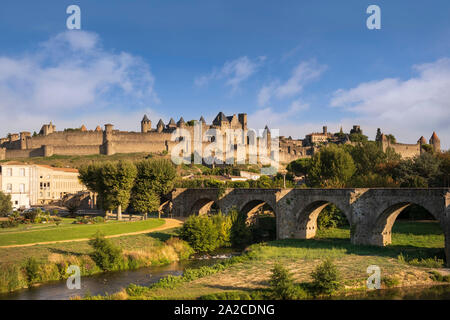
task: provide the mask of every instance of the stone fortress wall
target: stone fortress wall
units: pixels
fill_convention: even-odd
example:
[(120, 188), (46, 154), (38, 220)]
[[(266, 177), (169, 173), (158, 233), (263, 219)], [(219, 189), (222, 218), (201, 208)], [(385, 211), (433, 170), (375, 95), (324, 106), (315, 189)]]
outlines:
[[(194, 150), (194, 126), (190, 123), (186, 123), (182, 117), (176, 123), (172, 118), (167, 125), (161, 119), (154, 128), (151, 121), (145, 115), (141, 122), (141, 132), (132, 132), (115, 130), (113, 124), (106, 124), (103, 130), (98, 126), (95, 130), (87, 130), (84, 125), (79, 129), (67, 129), (63, 131), (56, 131), (56, 127), (52, 123), (43, 125), (39, 133), (32, 136), (29, 131), (9, 135), (5, 138), (0, 139), (0, 160), (35, 157), (46, 157), (54, 155), (86, 155), (101, 154), (110, 155), (118, 153), (134, 153), (138, 152), (153, 153), (171, 152), (173, 148), (180, 141), (171, 141), (172, 133), (178, 128), (183, 128), (191, 134), (191, 150)], [(307, 134), (304, 139), (295, 139), (279, 136), (279, 159), (281, 163), (288, 163), (296, 159), (311, 157), (325, 143), (351, 143), (347, 135), (338, 137), (328, 131), (325, 125), (322, 132)], [(223, 131), (227, 129), (242, 129), (247, 133), (247, 114), (243, 113), (225, 116), (221, 111), (211, 124), (207, 124), (202, 116), (198, 122), (201, 126), (203, 135), (208, 129), (217, 129)], [(409, 144), (391, 143), (385, 136), (381, 135), (381, 144), (383, 149), (392, 148), (404, 158), (414, 157), (424, 151), (422, 147), (427, 142), (422, 136), (416, 144)], [(262, 137), (256, 138), (256, 144), (259, 146), (266, 142), (265, 150), (268, 157), (272, 153), (270, 141), (271, 137), (270, 129), (266, 126)], [(440, 140), (434, 132), (428, 143), (436, 150), (440, 150)], [(248, 162), (249, 149), (248, 142), (244, 141), (246, 158)], [(354, 126), (351, 132), (362, 132), (358, 126)], [(204, 148), (212, 141), (200, 141)], [(226, 150), (224, 138), (224, 150)]]

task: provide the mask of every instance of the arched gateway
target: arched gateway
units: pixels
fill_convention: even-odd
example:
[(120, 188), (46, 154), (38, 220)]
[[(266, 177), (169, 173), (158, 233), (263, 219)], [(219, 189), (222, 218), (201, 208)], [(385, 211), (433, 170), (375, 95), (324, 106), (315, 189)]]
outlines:
[(241, 210), (252, 210), (265, 203), (273, 209), (277, 222), (277, 238), (281, 239), (292, 238), (306, 239), (315, 236), (317, 216), (326, 205), (333, 203), (343, 211), (351, 227), (351, 241), (355, 244), (366, 244), (382, 246), (391, 243), (391, 228), (399, 213), (409, 205), (416, 204), (426, 209), (440, 224), (445, 234), (445, 248), (448, 266), (450, 266), (450, 188), (420, 189), (407, 189), (399, 188), (395, 189), (375, 188), (355, 188), (351, 189), (227, 189), (223, 190), (215, 189), (177, 189), (172, 192), (173, 212), (175, 216), (188, 216), (198, 203), (216, 203), (218, 208), (225, 213), (234, 208)]

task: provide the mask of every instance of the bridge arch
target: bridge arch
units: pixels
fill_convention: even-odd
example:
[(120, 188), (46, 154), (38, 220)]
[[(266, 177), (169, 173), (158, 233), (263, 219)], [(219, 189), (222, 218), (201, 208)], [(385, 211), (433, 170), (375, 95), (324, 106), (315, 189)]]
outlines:
[(246, 215), (248, 220), (251, 220), (254, 215), (258, 214), (259, 211), (265, 208), (269, 209), (271, 211), (276, 215), (275, 210), (269, 203), (263, 200), (259, 200), (255, 199), (248, 202), (241, 206), (239, 212)]
[(308, 204), (299, 210), (299, 212), (297, 215), (297, 228), (295, 234), (295, 238), (304, 239), (310, 239), (315, 237), (317, 230), (317, 221), (320, 213), (329, 205), (333, 204), (340, 210), (344, 213), (345, 217), (349, 224), (351, 224), (351, 218), (349, 215), (349, 213), (342, 209), (339, 205), (327, 200), (317, 200)]
[(427, 211), (434, 219), (438, 221), (447, 239), (447, 235), (445, 229), (445, 225), (442, 220), (441, 213), (436, 211), (431, 207), (426, 204), (412, 201), (404, 201), (400, 202), (383, 206), (379, 209), (371, 231), (372, 235), (371, 243), (375, 245), (384, 246), (388, 245), (392, 243), (392, 229), (394, 224), (398, 217), (404, 210), (413, 205), (419, 206)]
[(204, 215), (217, 212), (220, 208), (216, 201), (214, 199), (208, 198), (200, 198), (194, 202), (189, 212), (190, 215)]
[(270, 201), (266, 201), (257, 199), (253, 199), (245, 203), (241, 207), (238, 214), (245, 216), (247, 226), (251, 226), (250, 227), (252, 234), (253, 240), (257, 242), (275, 240), (277, 236), (277, 217), (275, 209), (270, 203)]

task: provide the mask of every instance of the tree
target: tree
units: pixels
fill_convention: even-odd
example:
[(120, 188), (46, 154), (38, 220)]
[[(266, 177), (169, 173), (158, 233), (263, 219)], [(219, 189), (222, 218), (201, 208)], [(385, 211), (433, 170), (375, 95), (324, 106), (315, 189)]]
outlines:
[(122, 208), (127, 208), (129, 203), (132, 188), (137, 174), (137, 170), (134, 164), (128, 161), (120, 161), (117, 163), (113, 163), (109, 162), (105, 163), (101, 170), (101, 182), (100, 184), (102, 188), (102, 201), (105, 207), (110, 210), (117, 208), (118, 212), (118, 219), (121, 220), (122, 216)]
[(424, 153), (419, 156), (412, 159), (406, 159), (399, 162), (397, 166), (393, 168), (393, 178), (399, 183), (401, 187), (418, 187), (422, 188), (442, 186), (443, 182), (442, 180), (441, 163), (442, 160), (438, 157), (429, 153)]
[(312, 286), (316, 294), (330, 294), (341, 287), (340, 280), (340, 275), (336, 267), (331, 260), (328, 258), (315, 268), (315, 270), (310, 274), (313, 279)]
[(392, 144), (395, 144), (396, 143), (396, 139), (394, 135), (390, 134), (387, 134), (386, 137), (388, 141)]
[(289, 300), (293, 300), (298, 298), (298, 290), (296, 290), (292, 274), (285, 267), (278, 263), (274, 265), (271, 271), (272, 272), (271, 277), (269, 281), (270, 287), (272, 290), (272, 295), (274, 299)]
[(367, 136), (362, 134), (363, 133), (350, 133), (349, 138), (351, 142), (364, 142), (368, 141), (368, 137)]
[(311, 161), (309, 158), (300, 158), (289, 163), (287, 167), (286, 166), (287, 171), (297, 176), (299, 176), (306, 175)]
[(152, 177), (154, 177), (154, 169), (152, 165), (150, 160), (144, 160), (136, 164), (137, 174), (134, 185), (131, 192), (131, 205), (135, 210), (144, 213), (146, 217), (149, 212), (158, 211), (160, 204), (160, 197), (153, 188)]
[(308, 178), (309, 184), (314, 187), (345, 187), (355, 172), (356, 168), (353, 160), (349, 153), (343, 149), (333, 144), (321, 149), (320, 152), (316, 153), (312, 159), (308, 172)]
[(375, 141), (380, 141), (381, 139), (381, 134), (382, 136), (381, 129), (379, 128), (377, 128), (377, 131)]
[(174, 186), (176, 175), (176, 170), (172, 163), (168, 160), (164, 159), (159, 159), (155, 160), (144, 160), (142, 166), (145, 166), (145, 178), (150, 180), (151, 189), (160, 197), (164, 196), (172, 190)]
[(0, 216), (4, 216), (13, 211), (13, 209), (11, 199), (11, 195), (7, 195), (0, 191)]
[(381, 164), (387, 161), (396, 161), (400, 160), (401, 156), (397, 154), (390, 148), (388, 148), (385, 153), (376, 142), (368, 141), (359, 144), (353, 147), (349, 150), (355, 164), (356, 168), (356, 175), (365, 175), (370, 172), (374, 172)]

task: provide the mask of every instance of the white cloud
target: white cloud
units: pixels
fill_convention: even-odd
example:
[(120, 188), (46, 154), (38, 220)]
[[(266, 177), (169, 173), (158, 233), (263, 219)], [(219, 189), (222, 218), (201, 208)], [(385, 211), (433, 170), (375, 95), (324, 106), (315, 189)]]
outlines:
[(277, 80), (274, 81), (268, 85), (262, 87), (258, 95), (258, 103), (260, 106), (264, 106), (274, 97), (278, 99), (290, 98), (299, 94), (302, 92), (304, 85), (319, 78), (326, 69), (326, 66), (317, 64), (314, 60), (306, 61), (300, 63), (293, 69), (290, 77), (284, 82)]
[(215, 80), (220, 80), (224, 79), (226, 85), (231, 87), (232, 92), (236, 92), (239, 88), (240, 84), (246, 80), (256, 72), (266, 58), (262, 56), (254, 60), (249, 59), (247, 56), (243, 56), (234, 60), (225, 62), (225, 64), (219, 70), (215, 69), (209, 74), (205, 75), (199, 77), (194, 80), (195, 85), (199, 87), (204, 86)]
[(278, 107), (276, 111), (273, 107), (268, 107), (256, 110), (256, 111), (248, 116), (248, 120), (249, 126), (255, 129), (263, 129), (267, 125), (272, 129), (280, 129), (280, 135), (293, 134), (291, 130), (285, 130), (290, 126), (296, 127), (297, 133), (294, 134), (297, 136), (299, 127), (298, 126), (293, 119), (294, 117), (298, 116), (300, 112), (305, 111), (309, 109), (309, 104), (304, 103), (299, 99), (294, 101), (285, 109), (287, 110), (283, 112), (277, 111), (281, 109)]
[(338, 107), (354, 113), (355, 119), (373, 130), (377, 127), (381, 127), (382, 131), (392, 133), (396, 136), (397, 140), (409, 143), (415, 143), (422, 134), (428, 139), (435, 130), (441, 139), (441, 143), (448, 148), (450, 136), (450, 58), (444, 58), (434, 62), (413, 66), (413, 69), (418, 75), (405, 80), (389, 78), (382, 80), (362, 83), (352, 89), (336, 91), (330, 103), (334, 107)]
[[(0, 134), (4, 135), (7, 131), (16, 131), (25, 129), (22, 123), (22, 119), (40, 119), (46, 121), (52, 120), (67, 123), (73, 118), (87, 118), (91, 115), (101, 112), (105, 114), (112, 113), (121, 113), (123, 117), (127, 115), (129, 110), (144, 109), (150, 105), (160, 102), (154, 90), (154, 78), (147, 63), (140, 58), (125, 52), (116, 53), (105, 50), (101, 45), (97, 34), (83, 31), (69, 31), (61, 33), (41, 44), (34, 53), (11, 57), (5, 56), (0, 56), (0, 113), (7, 116), (2, 116), (0, 122)], [(16, 118), (18, 122), (11, 123), (10, 119)]]

